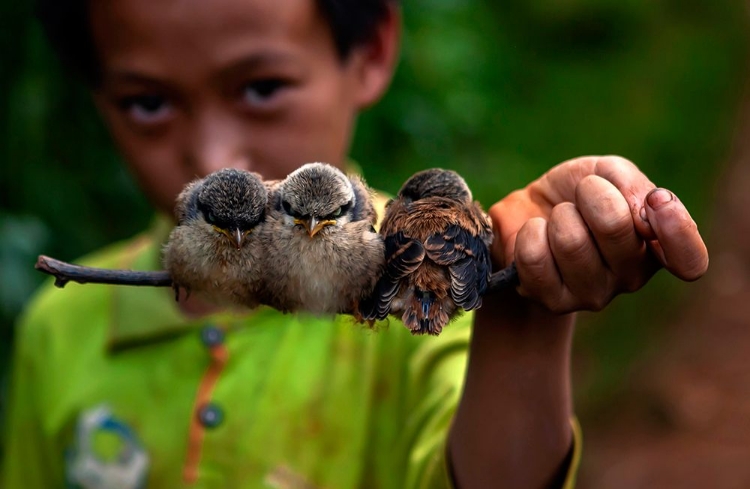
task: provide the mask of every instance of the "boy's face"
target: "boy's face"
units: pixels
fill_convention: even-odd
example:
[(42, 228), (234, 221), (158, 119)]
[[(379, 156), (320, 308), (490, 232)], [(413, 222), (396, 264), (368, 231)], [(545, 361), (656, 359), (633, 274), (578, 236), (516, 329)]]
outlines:
[(187, 182), (223, 167), (236, 167), (258, 172), (268, 179), (282, 178), (305, 162), (324, 161), (341, 167), (347, 154), (356, 114), (362, 107), (374, 102), (386, 88), (393, 68), (393, 59), (388, 59), (388, 49), (395, 52), (397, 32), (390, 34), (393, 46), (355, 48), (345, 62), (338, 57), (330, 29), (312, 0), (110, 0), (90, 2), (92, 30), (103, 80), (94, 93), (96, 103), (136, 178), (156, 207), (170, 214), (177, 194)]

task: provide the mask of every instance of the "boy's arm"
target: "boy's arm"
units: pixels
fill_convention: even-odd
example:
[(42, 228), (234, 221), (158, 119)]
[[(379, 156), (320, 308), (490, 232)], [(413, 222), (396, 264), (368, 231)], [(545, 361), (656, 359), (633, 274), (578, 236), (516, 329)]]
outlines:
[(449, 436), (449, 451), (455, 480), (459, 488), (490, 487), (501, 481), (504, 488), (541, 488), (558, 486), (571, 446), (570, 420), (572, 411), (569, 366), (575, 310), (601, 310), (615, 295), (640, 289), (661, 266), (683, 280), (696, 280), (706, 271), (709, 254), (686, 208), (670, 192), (651, 192), (656, 187), (632, 163), (618, 157), (587, 157), (569, 161), (557, 166), (524, 189), (509, 195), (491, 209), (496, 239), (492, 255), (499, 265), (516, 260), (521, 284), (518, 290), (485, 297), (484, 304), (475, 316), (465, 388)]

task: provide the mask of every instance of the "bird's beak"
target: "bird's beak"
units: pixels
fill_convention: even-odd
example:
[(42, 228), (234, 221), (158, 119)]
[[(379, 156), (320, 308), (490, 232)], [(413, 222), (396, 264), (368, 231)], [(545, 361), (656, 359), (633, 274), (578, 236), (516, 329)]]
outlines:
[(226, 236), (238, 250), (242, 247), (247, 236), (251, 231), (249, 230), (243, 231), (238, 228), (233, 229), (229, 230), (219, 228), (215, 226), (216, 230)]
[(310, 238), (314, 237), (316, 234), (326, 226), (336, 224), (336, 220), (323, 220), (319, 221), (316, 217), (311, 217), (309, 220), (303, 221), (303, 225), (308, 232)]
[(244, 241), (246, 235), (242, 233), (242, 232), (239, 228), (235, 228), (232, 232), (232, 237), (236, 244), (238, 250), (239, 249), (241, 248)]

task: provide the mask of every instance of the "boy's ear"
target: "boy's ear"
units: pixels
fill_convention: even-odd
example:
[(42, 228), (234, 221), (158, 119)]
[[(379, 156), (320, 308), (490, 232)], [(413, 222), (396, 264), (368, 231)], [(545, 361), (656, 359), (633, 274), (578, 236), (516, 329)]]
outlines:
[(391, 82), (399, 56), (401, 29), (401, 13), (397, 2), (391, 1), (388, 5), (388, 12), (377, 28), (375, 35), (371, 41), (356, 47), (350, 53), (350, 62), (357, 78), (357, 95), (356, 102), (361, 110), (375, 103), (381, 98)]

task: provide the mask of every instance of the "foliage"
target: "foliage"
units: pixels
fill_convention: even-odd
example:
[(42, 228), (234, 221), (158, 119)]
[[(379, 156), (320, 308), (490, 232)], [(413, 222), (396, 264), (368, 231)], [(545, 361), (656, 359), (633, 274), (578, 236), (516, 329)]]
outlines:
[[(626, 0), (516, 0), (505, 1), (412, 0), (403, 2), (406, 29), (403, 54), (397, 76), (386, 99), (362, 116), (352, 153), (374, 186), (392, 192), (415, 170), (432, 166), (451, 167), (465, 175), (478, 198), (487, 205), (529, 182), (555, 163), (580, 154), (619, 153), (637, 162), (653, 180), (676, 191), (703, 225), (716, 178), (726, 157), (746, 68), (747, 23), (742, 1), (663, 0), (658, 2)], [(150, 208), (116, 155), (83, 87), (64, 76), (31, 16), (29, 2), (0, 2), (0, 56), (0, 324), (0, 359), (7, 358), (14, 320), (42, 276), (32, 269), (36, 254), (43, 253), (69, 260), (142, 229), (149, 219)], [(584, 326), (578, 342), (590, 366), (581, 376), (582, 393), (604, 398), (652, 331), (665, 321), (665, 301), (675, 297), (676, 281), (661, 279), (643, 293), (620, 299), (596, 319), (596, 328)]]

